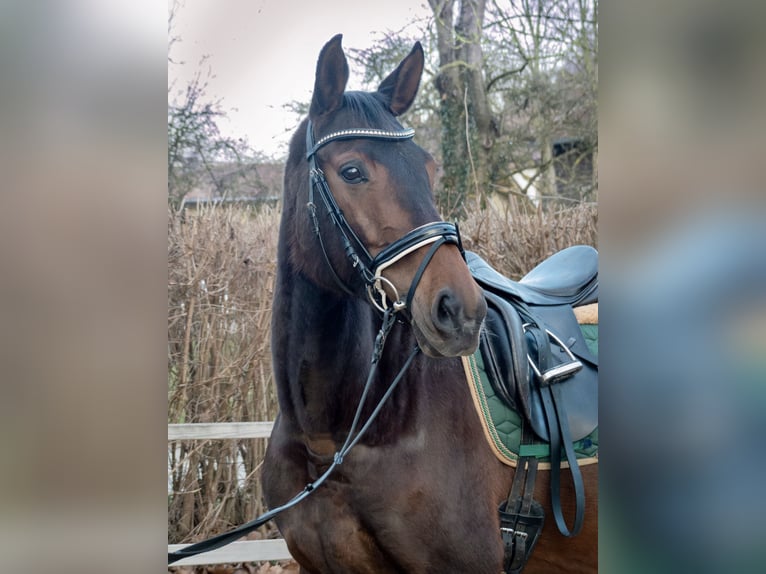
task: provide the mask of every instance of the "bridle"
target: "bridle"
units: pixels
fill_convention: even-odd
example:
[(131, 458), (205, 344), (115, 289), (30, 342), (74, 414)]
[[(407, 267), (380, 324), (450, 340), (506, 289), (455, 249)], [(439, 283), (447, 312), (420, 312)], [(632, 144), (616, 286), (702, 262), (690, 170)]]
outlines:
[[(440, 246), (446, 243), (456, 244), (462, 255), (463, 249), (457, 225), (443, 221), (431, 222), (413, 229), (389, 245), (373, 257), (350, 225), (337, 204), (323, 172), (317, 165), (316, 152), (330, 142), (353, 139), (370, 139), (393, 142), (411, 139), (415, 132), (411, 128), (394, 131), (370, 128), (344, 129), (327, 134), (315, 142), (312, 123), (309, 119), (306, 131), (306, 155), (309, 165), (309, 192), (307, 206), (314, 232), (318, 238), (324, 258), (337, 285), (348, 295), (357, 296), (354, 292), (339, 276), (329, 257), (320, 228), (314, 198), (316, 192), (321, 199), (331, 220), (339, 231), (345, 254), (362, 279), (370, 302), (381, 312), (385, 312), (389, 307), (388, 295), (383, 286), (387, 286), (394, 292), (394, 300), (390, 303), (395, 312), (409, 310), (418, 284), (427, 266)], [(431, 245), (415, 274), (405, 299), (401, 298), (393, 283), (381, 275), (385, 269), (426, 245)]]

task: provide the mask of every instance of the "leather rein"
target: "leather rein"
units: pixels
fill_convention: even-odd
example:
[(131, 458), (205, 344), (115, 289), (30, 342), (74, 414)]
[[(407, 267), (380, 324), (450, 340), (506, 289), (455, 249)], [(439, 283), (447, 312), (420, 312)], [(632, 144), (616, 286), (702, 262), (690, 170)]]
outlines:
[[(258, 528), (284, 511), (296, 505), (308, 496), (326, 480), (372, 424), (420, 350), (417, 346), (411, 351), (402, 367), (383, 395), (365, 423), (358, 429), (362, 410), (372, 385), (387, 337), (399, 313), (409, 309), (417, 286), (428, 264), (439, 247), (446, 243), (454, 243), (463, 252), (458, 227), (454, 224), (440, 221), (426, 224), (410, 231), (373, 257), (348, 222), (337, 204), (321, 169), (317, 166), (315, 154), (323, 146), (332, 141), (363, 138), (387, 141), (399, 141), (413, 138), (414, 130), (410, 129), (394, 132), (368, 128), (343, 130), (326, 135), (314, 144), (310, 119), (307, 128), (307, 159), (309, 163), (309, 200), (307, 205), (314, 231), (317, 236), (326, 262), (336, 282), (344, 292), (355, 297), (355, 292), (341, 280), (330, 260), (320, 230), (313, 196), (317, 192), (328, 211), (328, 215), (339, 230), (345, 253), (364, 282), (369, 300), (383, 314), (381, 326), (375, 340), (370, 369), (352, 424), (343, 446), (335, 453), (332, 464), (322, 475), (287, 502), (232, 530), (168, 553), (168, 564), (227, 545)], [(431, 245), (414, 276), (405, 300), (401, 299), (394, 285), (381, 275), (384, 269), (426, 245)], [(384, 284), (394, 291), (396, 301), (389, 303)]]

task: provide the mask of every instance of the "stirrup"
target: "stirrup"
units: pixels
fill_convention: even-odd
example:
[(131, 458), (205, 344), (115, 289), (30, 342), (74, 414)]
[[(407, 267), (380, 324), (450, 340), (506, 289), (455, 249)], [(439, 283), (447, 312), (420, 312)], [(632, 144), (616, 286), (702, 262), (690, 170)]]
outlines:
[[(529, 354), (527, 354), (528, 363), (544, 387), (569, 377), (582, 369), (583, 365), (573, 354), (564, 342), (546, 327), (545, 333), (566, 353), (570, 360), (569, 362), (560, 364), (550, 368), (543, 372), (540, 369)], [(530, 323), (526, 323), (523, 326), (525, 333)]]

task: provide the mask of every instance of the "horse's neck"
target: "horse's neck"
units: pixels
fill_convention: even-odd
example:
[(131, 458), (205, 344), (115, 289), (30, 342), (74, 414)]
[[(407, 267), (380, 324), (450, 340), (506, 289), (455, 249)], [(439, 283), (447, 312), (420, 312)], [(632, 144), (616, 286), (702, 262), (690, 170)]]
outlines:
[[(380, 320), (366, 301), (335, 296), (318, 287), (301, 274), (287, 271), (283, 271), (279, 274), (273, 312), (273, 348), (274, 370), (282, 412), (305, 432), (321, 434), (348, 428), (370, 368), (373, 344)], [(400, 332), (392, 335), (386, 355), (412, 337)], [(377, 381), (369, 400), (375, 400), (382, 392)], [(390, 369), (381, 364), (380, 377), (388, 380)], [(399, 328), (410, 329), (399, 324)]]

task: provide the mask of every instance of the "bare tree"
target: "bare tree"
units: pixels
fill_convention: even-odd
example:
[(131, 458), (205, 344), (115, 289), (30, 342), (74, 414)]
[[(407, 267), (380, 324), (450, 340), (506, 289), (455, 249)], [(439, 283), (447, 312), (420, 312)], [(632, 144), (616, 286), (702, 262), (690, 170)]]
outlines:
[[(248, 166), (253, 163), (253, 152), (246, 140), (224, 136), (219, 130), (219, 121), (227, 116), (219, 99), (211, 99), (207, 92), (208, 82), (213, 76), (206, 57), (202, 57), (193, 79), (184, 87), (178, 90), (174, 84), (168, 85), (168, 200), (172, 206), (177, 207), (186, 193), (199, 187), (211, 189), (214, 195), (223, 196), (233, 187), (247, 183), (254, 185), (252, 179), (258, 174)], [(186, 65), (173, 59), (171, 54), (173, 46), (182, 40), (174, 32), (174, 22), (181, 5), (177, 0), (170, 7), (168, 18), (168, 65)], [(234, 167), (224, 171), (216, 167), (224, 161)], [(238, 177), (231, 177), (232, 173)]]
[[(434, 18), (418, 39), (424, 42), (429, 59), (417, 103), (405, 120), (417, 130), (420, 143), (435, 156), (444, 169), (434, 191), (441, 211), (447, 217), (463, 217), (474, 201), (480, 206), (489, 198), (497, 199), (497, 192), (515, 195), (536, 191), (541, 206), (594, 200), (597, 186), (595, 163), (597, 155), (597, 0), (488, 0), (429, 0)], [(388, 32), (373, 48), (355, 51), (352, 56), (365, 69), (364, 83), (372, 89), (410, 49), (414, 38)]]
[(571, 199), (590, 199), (595, 188), (595, 156), (597, 147), (596, 98), (597, 74), (596, 30), (597, 0), (521, 0), (508, 4), (492, 0), (488, 29), (498, 53), (509, 61), (509, 68), (519, 70), (518, 74), (498, 75), (492, 89), (502, 95), (504, 115), (502, 130), (509, 143), (509, 166), (517, 171), (532, 167), (536, 172), (535, 185), (545, 197), (559, 199), (562, 194)]
[(441, 206), (448, 216), (460, 216), (464, 214), (466, 198), (472, 195), (478, 198), (488, 177), (489, 153), (496, 139), (497, 131), (486, 93), (481, 42), (486, 0), (461, 0), (457, 6), (457, 14), (455, 0), (429, 0), (435, 19), (436, 37), (439, 56), (439, 71), (434, 82), (440, 97), (440, 116), (442, 128), (442, 154), (444, 173), (439, 198)]
[(198, 71), (194, 78), (186, 87), (180, 100), (174, 103), (169, 101), (168, 106), (168, 195), (172, 203), (178, 203), (184, 195), (201, 184), (211, 187), (215, 195), (222, 196), (226, 193), (228, 178), (223, 178), (225, 174), (216, 169), (217, 164), (228, 162), (241, 168), (251, 153), (247, 141), (227, 137), (221, 134), (218, 125), (219, 120), (227, 116), (221, 108), (220, 100), (208, 101), (206, 90), (207, 83), (202, 76), (202, 72)]

